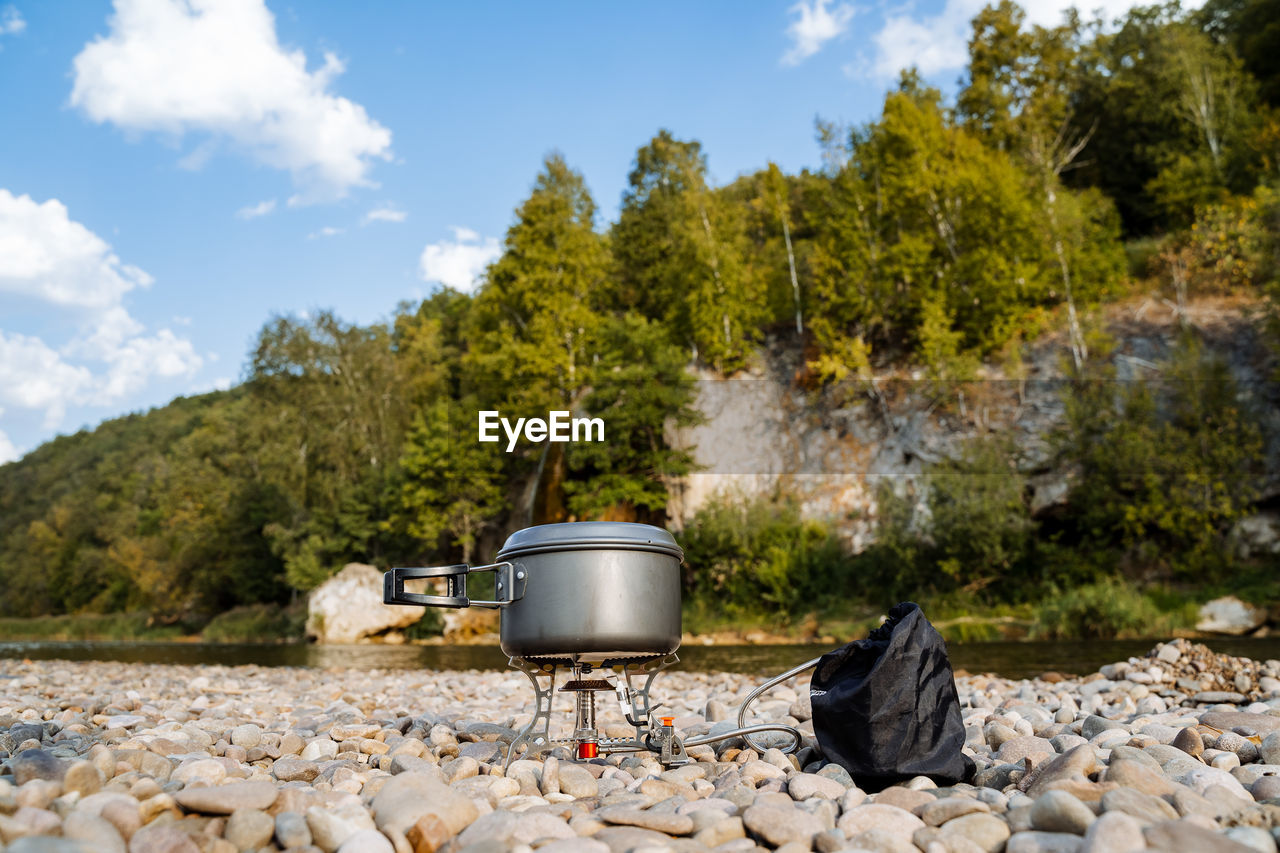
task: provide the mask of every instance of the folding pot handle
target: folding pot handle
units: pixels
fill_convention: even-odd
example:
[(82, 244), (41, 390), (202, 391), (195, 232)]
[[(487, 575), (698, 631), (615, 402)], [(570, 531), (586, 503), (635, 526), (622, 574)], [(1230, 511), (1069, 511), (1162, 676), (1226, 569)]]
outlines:
[[(527, 581), (524, 570), (517, 571), (509, 561), (474, 567), (463, 564), (440, 567), (420, 567), (394, 568), (384, 574), (384, 603), (451, 608), (463, 608), (471, 606), (486, 608), (500, 608), (523, 598)], [(497, 600), (471, 600), (466, 593), (466, 579), (469, 574), (490, 571), (497, 572)], [(446, 578), (447, 595), (442, 596), (404, 592), (404, 580), (423, 578)]]

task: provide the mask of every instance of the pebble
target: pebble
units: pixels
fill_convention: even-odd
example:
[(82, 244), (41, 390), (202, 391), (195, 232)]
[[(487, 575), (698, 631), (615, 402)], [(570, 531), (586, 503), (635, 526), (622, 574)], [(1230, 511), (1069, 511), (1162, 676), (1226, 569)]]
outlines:
[(944, 837), (958, 836), (972, 842), (989, 853), (999, 853), (1011, 835), (1009, 824), (994, 815), (983, 813), (973, 813), (950, 821), (942, 826), (940, 830)]
[(129, 853), (202, 853), (190, 835), (171, 825), (165, 824), (157, 824), (141, 828), (129, 841)]
[(560, 792), (576, 799), (595, 797), (598, 793), (598, 786), (595, 776), (582, 767), (574, 764), (564, 763), (559, 768), (559, 784)]
[(256, 781), (236, 782), (224, 785), (186, 788), (175, 795), (176, 802), (187, 810), (208, 814), (228, 815), (242, 809), (268, 809), (275, 801), (278, 794), (276, 787), (271, 781)]
[(297, 812), (283, 811), (274, 816), (274, 836), (280, 848), (284, 849), (309, 846), (312, 842), (311, 833), (304, 815)]
[(1039, 831), (1023, 831), (1010, 836), (1004, 848), (1005, 853), (1077, 853), (1082, 845), (1082, 839), (1077, 835), (1066, 833)]
[(601, 808), (593, 813), (593, 817), (606, 824), (615, 825), (634, 826), (675, 835), (687, 835), (694, 831), (694, 820), (691, 816), (668, 812), (661, 812), (621, 806)]
[(925, 827), (923, 821), (910, 812), (894, 806), (875, 803), (859, 805), (841, 815), (837, 822), (837, 827), (843, 831), (847, 837), (852, 837), (871, 829), (882, 829), (909, 841), (916, 830)]
[[(801, 842), (807, 846), (814, 835), (828, 829), (817, 816), (791, 806), (777, 806), (770, 804), (752, 806), (746, 809), (742, 816), (742, 822), (746, 829), (776, 847), (791, 842)], [(842, 827), (846, 834), (850, 834), (848, 828)]]
[(95, 853), (126, 853), (126, 841), (114, 825), (101, 817), (76, 810), (68, 814), (62, 822), (61, 829), (63, 837), (72, 840), (82, 842), (87, 848)]
[(1080, 800), (1064, 790), (1050, 790), (1035, 800), (1030, 815), (1032, 828), (1043, 832), (1082, 835), (1096, 818), (1094, 812)]
[(355, 833), (342, 843), (337, 853), (396, 853), (392, 844), (382, 832), (371, 829), (364, 829)]
[(836, 779), (813, 773), (797, 773), (787, 781), (787, 792), (797, 801), (802, 801), (815, 797), (831, 800), (836, 800), (843, 796), (847, 790), (846, 786)]
[(916, 808), (915, 813), (928, 826), (940, 826), (953, 819), (977, 812), (991, 812), (991, 807), (986, 803), (974, 798), (956, 796), (933, 801)]
[(1280, 764), (1280, 732), (1272, 732), (1263, 739), (1260, 749), (1260, 755), (1262, 763), (1271, 764)]
[(18, 753), (9, 759), (9, 769), (13, 776), (14, 784), (20, 787), (29, 781), (37, 779), (56, 782), (60, 782), (65, 771), (65, 765), (63, 761), (42, 748), (32, 748)]
[(254, 850), (266, 845), (275, 833), (276, 824), (274, 819), (263, 810), (247, 808), (238, 810), (231, 814), (225, 824), (224, 837), (240, 851)]
[(315, 762), (293, 757), (281, 757), (272, 764), (272, 775), (281, 782), (311, 782), (320, 774), (320, 765)]

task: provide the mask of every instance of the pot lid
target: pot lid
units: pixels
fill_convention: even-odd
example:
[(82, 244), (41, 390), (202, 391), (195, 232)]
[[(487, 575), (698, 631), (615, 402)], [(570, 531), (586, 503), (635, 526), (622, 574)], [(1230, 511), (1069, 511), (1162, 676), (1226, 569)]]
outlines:
[(517, 531), (509, 537), (497, 555), (498, 560), (537, 553), (573, 550), (608, 549), (646, 551), (666, 554), (682, 561), (683, 552), (669, 532), (661, 528), (645, 524), (604, 521), (589, 521), (540, 525)]

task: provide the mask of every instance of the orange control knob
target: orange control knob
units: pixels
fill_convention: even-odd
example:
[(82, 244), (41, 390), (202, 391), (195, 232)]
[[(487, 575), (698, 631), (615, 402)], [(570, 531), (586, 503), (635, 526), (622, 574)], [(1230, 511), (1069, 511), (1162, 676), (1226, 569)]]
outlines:
[(577, 752), (577, 757), (581, 760), (594, 759), (598, 757), (598, 744), (594, 742), (583, 742), (578, 745)]
[(661, 718), (663, 726), (669, 727), (673, 726), (674, 717), (663, 717)]

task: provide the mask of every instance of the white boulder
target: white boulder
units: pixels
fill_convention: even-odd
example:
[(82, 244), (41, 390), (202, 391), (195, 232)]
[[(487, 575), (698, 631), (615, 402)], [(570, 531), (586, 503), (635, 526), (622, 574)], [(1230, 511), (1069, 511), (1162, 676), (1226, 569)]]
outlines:
[(308, 616), (305, 628), (307, 637), (321, 643), (346, 644), (375, 641), (384, 634), (411, 626), (420, 620), (425, 613), (426, 607), (383, 604), (383, 572), (370, 565), (351, 563), (311, 592), (308, 604)]
[(1243, 635), (1251, 632), (1264, 624), (1267, 619), (1267, 612), (1263, 609), (1247, 603), (1234, 596), (1226, 596), (1206, 603), (1199, 609), (1196, 630), (1206, 632), (1231, 635)]

